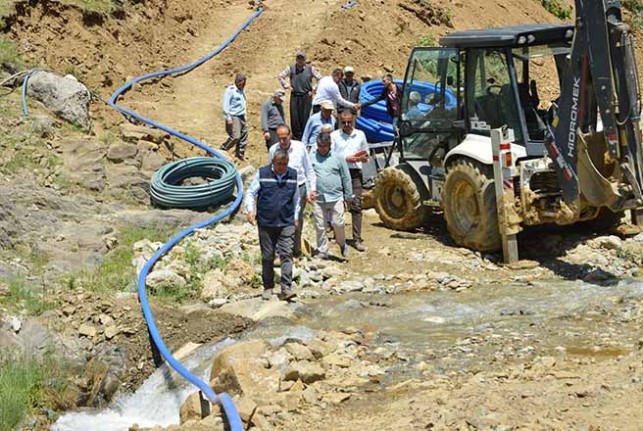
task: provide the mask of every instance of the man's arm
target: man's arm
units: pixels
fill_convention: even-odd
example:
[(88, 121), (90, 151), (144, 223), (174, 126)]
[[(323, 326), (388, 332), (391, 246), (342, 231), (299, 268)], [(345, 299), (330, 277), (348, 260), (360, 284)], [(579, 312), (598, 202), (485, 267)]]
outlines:
[(272, 162), (278, 146), (279, 146), (279, 143), (274, 143), (269, 149), (269, 163), (272, 164)]
[(309, 194), (316, 194), (316, 175), (310, 158), (307, 152), (305, 150), (303, 153), (304, 160), (303, 161), (303, 165), (306, 177), (310, 185)]
[(307, 120), (306, 124), (302, 137), (302, 142), (303, 142), (305, 146), (311, 146), (312, 144), (313, 143), (309, 143), (310, 137), (312, 133), (312, 127), (313, 129), (312, 123), (313, 119), (311, 115)]
[(256, 197), (260, 189), (259, 172), (257, 171), (246, 193), (245, 205), (245, 209), (248, 222), (254, 224), (255, 218), (256, 218), (255, 209)]
[(345, 200), (351, 200), (353, 196), (353, 192), (349, 169), (347, 163), (345, 159), (341, 157), (337, 157), (338, 161), (340, 164), (340, 173), (344, 195)]
[(322, 76), (322, 74), (318, 71), (316, 70), (314, 66), (311, 66), (311, 71), (313, 75), (316, 80), (317, 81), (321, 80)]
[(286, 68), (283, 71), (278, 74), (278, 79), (280, 82), (283, 88), (286, 89), (290, 88), (290, 84), (288, 83), (286, 79), (290, 74), (290, 66)]
[(361, 107), (364, 108), (364, 107), (372, 105), (382, 100), (385, 100), (387, 96), (387, 89), (386, 86), (383, 90), (383, 92), (377, 98), (373, 99), (372, 100), (361, 104)]
[(229, 113), (230, 111), (230, 106), (232, 94), (232, 90), (230, 88), (226, 88), (225, 93), (224, 91), (223, 106), (223, 110), (226, 120), (231, 120), (231, 117)]
[(299, 190), (297, 186), (296, 188), (295, 186), (293, 195), (294, 209), (294, 217), (296, 228), (298, 225), (298, 220), (300, 209), (300, 201)]
[(268, 122), (268, 118), (270, 107), (270, 102), (268, 101), (262, 105), (261, 112), (261, 127), (264, 133), (269, 131)]

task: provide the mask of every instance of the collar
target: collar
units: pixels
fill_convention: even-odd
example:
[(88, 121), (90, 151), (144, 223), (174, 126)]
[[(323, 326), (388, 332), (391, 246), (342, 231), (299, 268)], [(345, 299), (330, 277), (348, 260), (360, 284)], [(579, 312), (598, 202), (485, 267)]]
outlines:
[(329, 158), (331, 156), (332, 152), (332, 150), (328, 150), (330, 151), (325, 155), (321, 155), (318, 151), (315, 152), (317, 156), (324, 158)]
[(288, 169), (283, 173), (285, 174), (280, 175), (275, 172), (274, 168), (275, 167), (271, 165), (271, 170), (276, 177), (280, 180), (288, 173)]
[(345, 136), (351, 137), (351, 138), (355, 136), (356, 132), (356, 130), (354, 127), (353, 129), (351, 133), (352, 134), (347, 134), (343, 129), (342, 127), (341, 130), (341, 134)]

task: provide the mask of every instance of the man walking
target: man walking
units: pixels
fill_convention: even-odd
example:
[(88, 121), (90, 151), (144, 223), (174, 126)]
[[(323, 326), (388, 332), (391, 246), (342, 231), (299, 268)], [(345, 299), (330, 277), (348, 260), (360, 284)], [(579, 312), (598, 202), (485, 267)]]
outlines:
[(329, 223), (334, 230), (336, 242), (339, 246), (341, 256), (347, 258), (348, 250), (345, 239), (344, 201), (350, 202), (353, 197), (350, 174), (344, 157), (331, 151), (332, 138), (329, 132), (321, 132), (317, 138), (316, 151), (313, 156), (312, 164), (317, 178), (317, 190), (318, 194), (314, 204), (314, 211), (317, 245), (317, 256), (322, 259), (327, 258), (329, 249), (326, 227)]
[(294, 257), (301, 257), (301, 239), (303, 227), (303, 214), (306, 202), (314, 202), (316, 198), (316, 177), (309, 157), (302, 142), (291, 139), (291, 132), (289, 127), (284, 124), (277, 128), (278, 143), (273, 145), (269, 151), (269, 159), (272, 161), (277, 151), (282, 150), (286, 151), (289, 156), (288, 166), (297, 172), (297, 182), (300, 199), (299, 214), (298, 212), (299, 227), (295, 234)]
[(277, 89), (273, 94), (274, 95), (262, 105), (261, 114), (261, 124), (268, 151), (273, 144), (278, 142), (276, 131), (278, 126), (285, 123), (285, 118), (282, 104), (285, 99), (285, 91), (281, 89)]
[(314, 153), (318, 135), (319, 135), (324, 125), (329, 125), (332, 131), (335, 129), (336, 121), (335, 117), (332, 115), (334, 107), (333, 102), (326, 100), (320, 103), (321, 108), (320, 112), (311, 115), (306, 125), (303, 135), (302, 141), (310, 154)]
[(323, 77), (318, 83), (317, 91), (316, 91), (315, 96), (312, 102), (313, 106), (312, 112), (317, 114), (321, 109), (321, 101), (328, 100), (338, 107), (350, 108), (356, 110), (360, 108), (359, 103), (354, 103), (349, 101), (342, 97), (339, 90), (338, 83), (343, 79), (343, 73), (341, 69), (335, 69), (330, 76)]
[(340, 121), (341, 129), (335, 131), (331, 133), (332, 144), (331, 151), (344, 157), (348, 165), (353, 193), (353, 198), (349, 210), (351, 214), (352, 224), (352, 233), (354, 242), (354, 246), (359, 252), (366, 251), (361, 234), (362, 222), (362, 210), (361, 206), (362, 190), (362, 163), (368, 161), (368, 145), (364, 132), (354, 129), (354, 113), (350, 110), (345, 110), (340, 115)]
[(225, 143), (221, 146), (222, 150), (227, 151), (236, 145), (236, 151), (235, 155), (238, 160), (243, 161), (248, 141), (248, 134), (246, 116), (246, 97), (244, 90), (246, 83), (246, 76), (243, 74), (237, 74), (234, 84), (230, 85), (225, 91), (223, 101), (223, 110), (226, 123), (226, 130), (228, 134), (228, 138)]
[[(338, 86), (341, 94), (343, 98), (351, 102), (355, 103), (359, 103), (359, 97), (361, 88), (361, 84), (354, 77), (354, 68), (351, 66), (346, 66), (344, 69), (344, 78), (339, 82)], [(347, 108), (342, 107), (338, 107), (338, 115)]]
[[(290, 108), (290, 123), (293, 135), (296, 140), (300, 140), (305, 126), (310, 114), (313, 94), (315, 88), (312, 83), (314, 77), (318, 82), (323, 76), (311, 65), (306, 64), (306, 55), (303, 51), (299, 51), (296, 55), (295, 64), (288, 67), (277, 76), (284, 89), (291, 89)], [(285, 79), (288, 78), (289, 82)]]
[(275, 252), (279, 255), (281, 263), (281, 275), (280, 284), (281, 288), (280, 299), (288, 300), (296, 296), (292, 289), (292, 259), (294, 234), (298, 229), (299, 195), (297, 184), (297, 172), (293, 169), (288, 167), (288, 152), (284, 150), (276, 150), (271, 164), (261, 168), (255, 176), (246, 194), (245, 208), (248, 222), (258, 225), (260, 247), (262, 258), (262, 274), (263, 290), (262, 299), (268, 300), (272, 297), (274, 286), (274, 264)]

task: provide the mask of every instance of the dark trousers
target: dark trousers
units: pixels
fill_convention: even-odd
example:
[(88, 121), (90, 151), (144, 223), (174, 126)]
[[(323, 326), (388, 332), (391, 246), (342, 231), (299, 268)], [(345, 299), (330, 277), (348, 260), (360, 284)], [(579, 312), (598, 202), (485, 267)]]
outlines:
[(266, 143), (267, 150), (269, 150), (272, 145), (278, 142), (278, 138), (277, 136), (276, 129), (269, 129), (270, 137), (270, 139), (265, 141)]
[(275, 252), (279, 255), (281, 262), (281, 276), (280, 283), (282, 291), (285, 289), (290, 289), (292, 284), (292, 269), (293, 241), (295, 230), (294, 226), (278, 227), (272, 227), (258, 226), (259, 238), (262, 260), (262, 280), (264, 289), (270, 289), (274, 288), (274, 262)]
[(226, 130), (229, 136), (227, 140), (222, 144), (221, 149), (227, 151), (236, 145), (236, 157), (243, 160), (248, 141), (248, 135), (247, 124), (245, 116), (233, 116), (231, 125), (226, 122)]
[(299, 186), (300, 210), (298, 215), (299, 223), (299, 229), (297, 229), (295, 233), (294, 244), (294, 257), (301, 257), (302, 240), (302, 236), (304, 220), (304, 211), (306, 204), (307, 192), (306, 185), (305, 183)]
[(321, 105), (316, 105), (312, 106), (312, 114), (315, 114), (321, 111)]
[(362, 196), (363, 188), (362, 173), (361, 169), (354, 169), (349, 169), (354, 197), (351, 203), (349, 210), (351, 214), (352, 226), (352, 232), (353, 240), (362, 242), (361, 230), (362, 232)]
[(312, 97), (305, 93), (301, 94), (291, 93), (290, 102), (290, 122), (292, 134), (295, 140), (301, 140), (307, 122), (310, 115), (312, 99)]

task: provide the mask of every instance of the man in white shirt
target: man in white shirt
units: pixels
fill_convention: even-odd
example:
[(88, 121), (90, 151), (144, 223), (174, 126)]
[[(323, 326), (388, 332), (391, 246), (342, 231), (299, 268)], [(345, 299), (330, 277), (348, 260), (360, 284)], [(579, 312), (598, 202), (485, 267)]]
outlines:
[(300, 200), (299, 215), (298, 213), (299, 226), (295, 233), (294, 256), (301, 257), (301, 235), (303, 228), (303, 215), (306, 202), (311, 203), (315, 201), (317, 195), (316, 188), (316, 176), (311, 161), (304, 145), (301, 141), (291, 140), (291, 129), (286, 125), (280, 125), (276, 131), (279, 142), (270, 147), (269, 158), (271, 162), (277, 150), (281, 149), (286, 150), (289, 156), (288, 167), (295, 169), (297, 172), (297, 178)]
[(335, 69), (330, 76), (323, 77), (318, 83), (317, 90), (313, 99), (312, 105), (313, 103), (312, 113), (314, 114), (320, 111), (322, 101), (329, 100), (337, 106), (356, 110), (360, 109), (360, 103), (353, 103), (343, 98), (340, 92), (338, 84), (343, 79), (343, 73), (341, 69)]
[(362, 163), (368, 161), (368, 153), (369, 147), (364, 132), (354, 128), (355, 116), (351, 110), (345, 110), (340, 115), (340, 121), (341, 129), (335, 131), (331, 134), (332, 144), (331, 151), (336, 154), (341, 154), (345, 159), (348, 165), (353, 193), (353, 198), (349, 210), (351, 214), (352, 226), (352, 231), (354, 246), (358, 251), (362, 252), (366, 250), (361, 234), (362, 220), (362, 210), (361, 206), (362, 194)]

